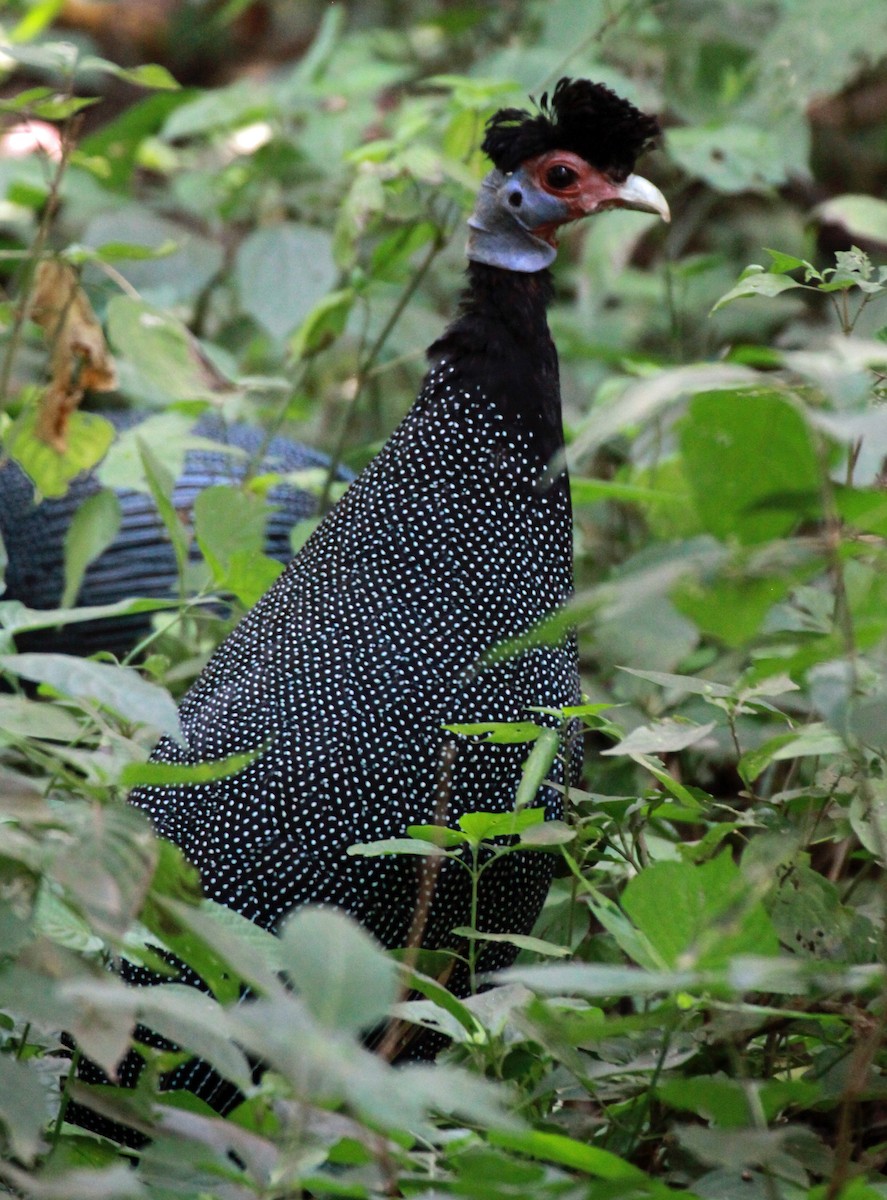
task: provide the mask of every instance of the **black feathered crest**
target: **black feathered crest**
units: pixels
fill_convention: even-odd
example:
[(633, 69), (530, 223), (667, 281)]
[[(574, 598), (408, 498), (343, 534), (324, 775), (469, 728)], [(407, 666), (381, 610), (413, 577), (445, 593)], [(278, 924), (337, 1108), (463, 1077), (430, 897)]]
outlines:
[(589, 163), (618, 181), (624, 180), (633, 170), (635, 160), (660, 131), (658, 119), (646, 114), (602, 84), (580, 79), (561, 78), (549, 100), (547, 92), (540, 99), (537, 116), (523, 109), (501, 108), (487, 123), (482, 148), (497, 168), (506, 173), (513, 171), (525, 161), (552, 150), (565, 150), (579, 155)]

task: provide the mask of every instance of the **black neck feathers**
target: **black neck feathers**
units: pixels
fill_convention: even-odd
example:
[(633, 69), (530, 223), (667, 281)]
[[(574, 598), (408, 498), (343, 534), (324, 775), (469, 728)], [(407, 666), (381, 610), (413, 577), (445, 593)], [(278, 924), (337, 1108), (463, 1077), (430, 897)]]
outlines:
[(554, 292), (548, 270), (525, 275), (470, 261), (457, 318), (427, 352), (432, 366), (444, 360), (454, 368), (459, 387), (478, 399), (485, 397), (505, 418), (507, 425), (523, 433), (531, 430), (541, 458), (548, 462), (562, 447), (563, 441), (557, 354), (548, 328), (546, 311)]

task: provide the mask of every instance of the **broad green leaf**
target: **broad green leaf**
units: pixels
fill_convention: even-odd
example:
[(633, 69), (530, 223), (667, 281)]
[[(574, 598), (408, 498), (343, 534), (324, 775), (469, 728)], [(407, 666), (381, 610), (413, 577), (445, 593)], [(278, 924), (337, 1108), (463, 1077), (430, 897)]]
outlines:
[(653, 671), (643, 670), (627, 667), (619, 667), (618, 669), (637, 677), (657, 684), (665, 688), (672, 689), (680, 693), (687, 693), (718, 697), (729, 697), (732, 693), (732, 689), (722, 684), (700, 677)]
[(75, 512), (65, 533), (64, 544), (64, 588), (60, 607), (70, 607), (75, 603), (88, 566), (103, 554), (115, 539), (120, 528), (121, 516), (120, 502), (114, 492), (104, 489), (86, 498)]
[(656, 754), (680, 751), (702, 740), (715, 728), (715, 721), (701, 725), (685, 720), (665, 718), (646, 726), (640, 726), (624, 737), (621, 741), (601, 752), (602, 755), (615, 756), (637, 754)]
[(809, 270), (813, 269), (811, 264), (805, 260), (781, 251), (765, 248), (771, 260), (770, 267), (773, 272), (781, 274), (801, 268)]
[(653, 971), (661, 970), (668, 965), (654, 943), (646, 934), (630, 921), (616, 903), (585, 881), (582, 889), (586, 897), (587, 904), (598, 921), (610, 934), (618, 945), (627, 956), (639, 965)]
[(514, 836), (544, 820), (545, 810), (541, 808), (530, 808), (499, 813), (491, 812), (476, 812), (463, 814), (458, 820), (458, 826), (465, 834), (472, 845), (479, 845), (482, 841), (500, 837)]
[(852, 828), (861, 843), (875, 858), (883, 866), (887, 865), (887, 794), (882, 783), (878, 781), (871, 781), (865, 794), (856, 794), (850, 804), (849, 817)]
[[(196, 988), (174, 983), (167, 983), (160, 986), (123, 989), (128, 995), (119, 999), (136, 1005), (139, 1018), (152, 1030), (211, 1063), (222, 1075), (243, 1087), (248, 1086), (251, 1078), (250, 1068), (243, 1053), (234, 1041), (225, 1019), (225, 1012), (215, 1000)], [(84, 1000), (95, 998), (96, 1009), (99, 1014), (105, 1006), (114, 1004), (118, 997), (104, 997), (102, 992), (87, 984), (79, 984), (76, 995)]]
[(718, 191), (730, 194), (748, 191), (767, 192), (786, 181), (786, 164), (777, 132), (753, 124), (735, 123), (669, 129), (668, 148), (670, 156), (688, 173), (704, 181)]
[(331, 909), (302, 907), (286, 922), (281, 937), (282, 961), (300, 995), (314, 1016), (323, 1027), (355, 1034), (370, 1028), (386, 1015), (397, 994), (397, 973), (395, 965), (364, 929), (343, 912)]
[(812, 574), (816, 564), (811, 564), (796, 571), (788, 569), (755, 575), (746, 570), (729, 568), (712, 578), (701, 580), (686, 578), (678, 583), (670, 597), (678, 611), (697, 625), (700, 631), (729, 647), (744, 647), (758, 635), (768, 614), (791, 590), (798, 579)]
[(158, 612), (176, 606), (176, 602), (167, 600), (133, 598), (106, 605), (85, 606), (74, 609), (31, 609), (17, 601), (0, 601), (0, 628), (13, 632), (37, 631), (89, 621), (100, 620), (129, 615)]
[(140, 440), (137, 442), (143, 473), (151, 494), (174, 550), (180, 579), (184, 578), (184, 573), (189, 554), (188, 536), (181, 517), (173, 504), (174, 479), (171, 473), (146, 442)]
[(306, 319), (335, 284), (338, 272), (333, 260), (331, 239), (328, 233), (312, 226), (283, 223), (256, 229), (241, 244), (236, 258), (235, 275), (244, 311), (250, 314), (279, 342)]
[(822, 223), (841, 225), (848, 231), (852, 237), (887, 245), (887, 201), (875, 196), (863, 194), (843, 194), (832, 198), (819, 205), (813, 212)]
[(0, 1055), (0, 1121), (5, 1127), (14, 1154), (25, 1163), (32, 1163), (42, 1146), (42, 1133), (46, 1118), (47, 1098), (45, 1087), (33, 1065), (14, 1059), (8, 1052)]
[(561, 821), (555, 820), (548, 820), (532, 826), (522, 832), (519, 845), (529, 847), (541, 847), (567, 844), (576, 839), (577, 831)]
[(63, 0), (36, 0), (25, 11), (18, 21), (9, 31), (8, 36), (13, 43), (18, 42), (27, 43), (38, 37), (51, 22), (55, 19), (63, 5)]
[(83, 726), (74, 716), (59, 705), (41, 702), (23, 697), (0, 693), (0, 732), (17, 737), (28, 737), (63, 742), (72, 742), (83, 736)]
[(667, 1104), (676, 1109), (693, 1112), (723, 1128), (741, 1128), (754, 1123), (754, 1114), (750, 1109), (750, 1098), (742, 1083), (723, 1075), (699, 1075), (694, 1077), (668, 1080), (656, 1086), (656, 1094)]
[[(621, 899), (622, 908), (660, 954), (664, 963), (671, 967), (724, 965), (732, 955), (744, 953), (775, 954), (779, 946), (771, 924), (759, 901), (726, 852), (701, 866), (688, 862), (654, 862), (628, 882)], [(667, 909), (668, 919), (663, 921), (663, 906)]]
[[(212, 398), (219, 392), (231, 388), (230, 382), (222, 378), (206, 357), (197, 341), (184, 325), (170, 312), (127, 296), (115, 296), (108, 305), (108, 337), (117, 357), (122, 376), (129, 370), (128, 380), (150, 397), (168, 402)], [(178, 258), (174, 257), (138, 263), (144, 272), (151, 269), (157, 272), (167, 263), (169, 271)], [(152, 244), (158, 245), (169, 240), (169, 232), (165, 227), (158, 232)], [(214, 274), (219, 264), (212, 264), (209, 274)], [(147, 429), (141, 436), (148, 437)]]
[(63, 888), (66, 898), (88, 922), (92, 930), (115, 943), (120, 941), (143, 906), (158, 859), (158, 846), (146, 819), (138, 809), (124, 804), (110, 804), (105, 807), (91, 806), (81, 818), (77, 839), (55, 858), (50, 869), (50, 879)]
[(124, 719), (132, 723), (149, 725), (176, 738), (181, 738), (177, 707), (168, 692), (146, 680), (132, 668), (113, 666), (62, 654), (25, 653), (0, 657), (0, 667), (19, 677), (49, 685), (60, 692), (77, 700), (111, 709)]
[(846, 522), (862, 532), (877, 534), (882, 537), (887, 536), (887, 494), (879, 488), (869, 489), (852, 488), (835, 484), (834, 489), (834, 497), (836, 506), (840, 515)]
[[(143, 246), (154, 253), (117, 261), (116, 268), (127, 280), (142, 299), (135, 299), (130, 296), (114, 296), (109, 305), (109, 319), (120, 302), (146, 309), (150, 303), (159, 307), (155, 320), (159, 319), (164, 308), (196, 302), (197, 298), (216, 276), (224, 265), (224, 254), (218, 242), (200, 233), (191, 225), (159, 215), (146, 206), (134, 203), (124, 206), (115, 206), (99, 213), (90, 220), (83, 231), (82, 242), (88, 246), (103, 246), (109, 244)], [(147, 357), (138, 345), (127, 345), (125, 339), (116, 336), (112, 337), (121, 360), (117, 365), (123, 369), (131, 354)], [(131, 375), (121, 372), (121, 382), (131, 384)], [(146, 318), (140, 325), (147, 335), (149, 322)], [(165, 318), (172, 324), (178, 323), (168, 311)], [(154, 377), (162, 375), (159, 363)], [(176, 248), (174, 253), (168, 252), (171, 244)]]
[(744, 544), (760, 543), (789, 533), (800, 521), (816, 518), (821, 512), (821, 473), (811, 435), (800, 409), (779, 391), (760, 390), (704, 392), (692, 398), (679, 432), (688, 480), (700, 518), (709, 532), (725, 540), (733, 538)]
[(789, 949), (802, 956), (849, 964), (856, 964), (876, 961), (879, 953), (877, 935), (873, 924), (866, 916), (842, 904), (837, 886), (804, 864), (794, 864), (782, 877), (770, 907), (773, 923), (782, 943)]
[(232, 969), (239, 977), (261, 993), (275, 995), (283, 986), (277, 974), (283, 969), (284, 959), (280, 939), (228, 907), (206, 899), (198, 906), (167, 897), (154, 896), (154, 901), (165, 916), (182, 928), (188, 930), (216, 955), (217, 961)]
[(95, 466), (107, 451), (115, 436), (114, 428), (104, 417), (78, 410), (70, 414), (66, 438), (67, 448), (64, 455), (40, 439), (36, 434), (37, 408), (30, 404), (12, 426), (3, 442), (3, 451), (15, 459), (32, 480), (38, 492), (47, 497), (64, 496), (69, 484), (78, 474)]

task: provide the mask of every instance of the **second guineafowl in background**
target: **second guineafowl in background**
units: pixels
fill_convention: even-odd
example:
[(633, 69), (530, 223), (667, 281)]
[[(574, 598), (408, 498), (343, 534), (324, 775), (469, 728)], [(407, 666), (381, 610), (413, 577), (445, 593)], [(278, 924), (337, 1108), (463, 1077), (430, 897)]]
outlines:
[[(130, 798), (199, 870), (206, 895), (272, 930), (299, 904), (318, 902), (347, 910), (389, 948), (406, 945), (417, 908), (424, 908), (423, 947), (460, 949), (452, 929), (470, 923), (470, 888), (465, 870), (446, 861), (430, 893), (421, 896), (421, 860), (407, 856), (353, 857), (349, 846), (400, 835), (415, 822), (453, 824), (464, 812), (512, 810), (527, 748), (457, 737), (445, 728), (460, 723), (544, 720), (536, 708), (572, 705), (580, 698), (575, 640), (532, 646), (509, 656), (486, 656), (490, 649), (527, 633), (568, 601), (572, 590), (572, 519), (563, 445), (557, 356), (546, 321), (558, 227), (613, 206), (669, 214), (656, 187), (631, 173), (635, 159), (657, 132), (657, 122), (599, 84), (563, 78), (536, 114), (506, 108), (489, 120), (483, 146), (496, 168), (485, 178), (470, 225), (468, 278), (457, 318), (429, 351), (430, 367), (417, 401), (376, 459), (366, 468), (276, 583), (219, 648), (180, 706), (185, 744), (164, 738), (152, 756), (159, 762), (188, 765), (253, 750), (257, 758), (237, 775), (207, 784), (138, 788)], [(491, 933), (529, 933), (539, 913), (551, 879), (551, 856), (516, 852), (481, 876), (477, 927)], [(517, 950), (506, 942), (490, 942), (478, 956), (483, 971), (510, 964)], [(558, 789), (544, 785), (536, 800), (550, 819), (562, 815)], [(187, 1065), (169, 1083), (212, 1095)], [(448, 983), (459, 994), (469, 990), (465, 963), (457, 963)], [(566, 783), (560, 763), (551, 778)]]
[[(270, 490), (263, 552), (285, 564), (292, 557), (290, 534), (297, 522), (316, 515), (317, 496), (285, 478), (298, 472), (327, 472), (330, 459), (311, 448), (279, 436), (268, 438), (260, 427), (238, 422), (228, 424), (219, 415), (207, 414), (197, 419), (191, 434), (199, 443), (187, 452), (170, 497), (176, 512), (190, 520), (199, 494), (214, 485), (243, 486), (249, 469), (282, 477)], [(64, 496), (37, 500), (32, 482), (14, 461), (0, 465), (0, 534), (7, 557), (3, 600), (16, 600), (36, 610), (56, 609), (62, 602), (65, 578), (65, 544), (73, 519), (82, 504), (102, 489), (97, 471), (84, 472), (73, 480)], [(111, 605), (136, 596), (174, 601), (181, 588), (176, 553), (151, 494), (131, 488), (116, 488), (115, 492), (120, 508), (120, 526), (110, 545), (87, 566), (76, 598), (79, 607)], [(18, 648), (86, 655), (107, 650), (124, 659), (151, 631), (151, 615), (143, 613), (70, 623), (50, 632), (18, 636)], [(122, 411), (105, 414), (120, 434), (138, 427), (146, 414)], [(200, 562), (200, 548), (195, 538), (190, 545), (190, 562)], [(352, 478), (342, 467), (336, 473), (341, 481)]]

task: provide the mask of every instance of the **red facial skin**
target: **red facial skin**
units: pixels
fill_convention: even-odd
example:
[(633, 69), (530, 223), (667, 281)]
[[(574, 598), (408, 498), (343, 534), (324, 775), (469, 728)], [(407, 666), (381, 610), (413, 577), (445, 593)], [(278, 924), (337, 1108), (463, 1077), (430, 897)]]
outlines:
[[(565, 201), (569, 210), (568, 220), (577, 220), (606, 208), (618, 207), (620, 203), (620, 185), (614, 182), (579, 156), (569, 152), (556, 150), (548, 152), (526, 162), (523, 169), (530, 181), (538, 188)], [(530, 232), (556, 246), (556, 233), (561, 223), (543, 225)], [(548, 179), (554, 167), (564, 167), (572, 173), (570, 179), (561, 186)]]

